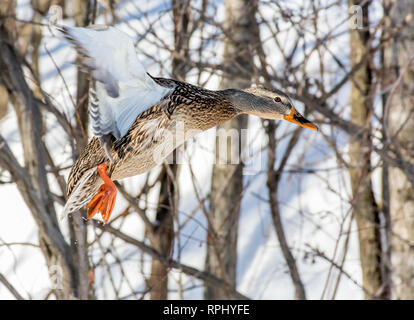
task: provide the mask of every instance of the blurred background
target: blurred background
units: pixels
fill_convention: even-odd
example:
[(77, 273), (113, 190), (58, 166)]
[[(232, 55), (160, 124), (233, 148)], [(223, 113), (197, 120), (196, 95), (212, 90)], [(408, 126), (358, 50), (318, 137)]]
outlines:
[[(288, 0), (151, 0), (5, 0), (0, 5), (0, 201), (1, 207), (0, 240), (0, 299), (414, 299), (414, 2), (410, 0)], [(150, 75), (177, 79), (211, 89), (240, 88), (258, 84), (281, 89), (290, 95), (297, 109), (321, 129), (317, 132), (280, 121), (262, 120), (256, 117), (240, 117), (222, 125), (223, 129), (248, 130), (248, 137), (239, 143), (246, 152), (242, 162), (234, 164), (217, 163), (216, 127), (198, 135), (180, 147), (181, 163), (165, 163), (144, 174), (118, 182), (118, 199), (110, 221), (106, 226), (99, 217), (87, 221), (84, 209), (60, 221), (59, 216), (65, 202), (66, 180), (71, 167), (91, 136), (88, 120), (89, 77), (75, 66), (76, 53), (52, 26), (55, 22), (73, 26), (100, 24), (116, 26), (134, 39), (138, 55)]]

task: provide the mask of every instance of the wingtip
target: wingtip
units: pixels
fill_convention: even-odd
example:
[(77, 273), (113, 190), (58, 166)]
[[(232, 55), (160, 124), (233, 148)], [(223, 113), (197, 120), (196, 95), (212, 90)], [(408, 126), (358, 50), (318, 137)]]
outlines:
[(56, 23), (53, 25), (54, 29), (56, 29), (66, 40), (73, 41), (73, 36), (70, 31), (71, 27), (68, 27), (68, 26)]

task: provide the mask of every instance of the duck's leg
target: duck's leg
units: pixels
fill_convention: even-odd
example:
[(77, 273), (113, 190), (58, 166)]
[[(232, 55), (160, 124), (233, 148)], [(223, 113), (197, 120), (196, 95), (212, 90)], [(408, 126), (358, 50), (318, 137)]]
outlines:
[(104, 182), (101, 186), (98, 192), (87, 205), (88, 211), (88, 219), (92, 218), (98, 211), (101, 212), (102, 218), (105, 224), (107, 223), (113, 210), (117, 193), (116, 187), (112, 180), (109, 177), (107, 173), (107, 166), (104, 162), (98, 166), (97, 172), (100, 176)]

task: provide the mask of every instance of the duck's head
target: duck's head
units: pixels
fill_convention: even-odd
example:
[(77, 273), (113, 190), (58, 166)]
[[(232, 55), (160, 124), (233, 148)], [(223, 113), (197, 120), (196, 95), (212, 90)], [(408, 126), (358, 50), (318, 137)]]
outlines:
[(269, 89), (262, 87), (251, 87), (243, 90), (235, 89), (231, 89), (225, 90), (226, 94), (234, 107), (241, 113), (255, 115), (267, 119), (285, 120), (309, 129), (318, 130), (318, 127), (304, 117), (295, 109), (291, 100), (288, 95), (277, 89)]

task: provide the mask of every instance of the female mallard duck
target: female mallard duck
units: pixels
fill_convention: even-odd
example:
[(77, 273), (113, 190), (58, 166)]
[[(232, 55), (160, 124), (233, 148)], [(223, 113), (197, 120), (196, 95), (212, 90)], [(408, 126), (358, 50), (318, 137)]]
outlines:
[(284, 119), (306, 128), (317, 129), (315, 125), (306, 119), (295, 110), (289, 97), (278, 90), (261, 88), (235, 89), (212, 91), (172, 79), (154, 78), (147, 74), (137, 57), (132, 40), (124, 33), (113, 27), (99, 27), (79, 28), (58, 26), (58, 28), (75, 47), (81, 56), (80, 65), (86, 68), (94, 80), (91, 87), (89, 108), (94, 136), (72, 168), (67, 185), (67, 202), (64, 209), (65, 215), (79, 209), (87, 204), (89, 218), (100, 212), (106, 224), (114, 207), (117, 191), (113, 181), (146, 172), (162, 161), (177, 147), (197, 132), (203, 131), (222, 123), (240, 114), (250, 114), (269, 119)]

